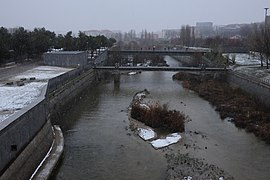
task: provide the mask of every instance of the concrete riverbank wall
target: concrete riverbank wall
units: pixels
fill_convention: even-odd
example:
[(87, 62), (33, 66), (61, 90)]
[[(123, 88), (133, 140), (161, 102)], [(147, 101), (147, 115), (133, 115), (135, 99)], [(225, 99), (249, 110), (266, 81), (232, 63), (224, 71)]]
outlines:
[(240, 88), (248, 93), (252, 95), (260, 101), (260, 102), (268, 107), (270, 107), (270, 95), (269, 97), (270, 91), (270, 86), (262, 81), (258, 80), (257, 78), (249, 77), (249, 76), (238, 73), (231, 71), (230, 70), (227, 74), (227, 80), (231, 85), (236, 86)]
[[(54, 78), (49, 80), (47, 85), (43, 89), (40, 97), (30, 104), (22, 109), (18, 112), (4, 121), (0, 125), (0, 179), (29, 179), (48, 152), (52, 145), (54, 137), (51, 121), (51, 115), (59, 113), (62, 110), (68, 105), (68, 102), (90, 85), (96, 83), (96, 74), (91, 65), (80, 67)], [(107, 57), (107, 52), (104, 52), (101, 57), (97, 57), (98, 61), (101, 62), (105, 61)]]
[[(97, 82), (96, 74), (94, 70), (90, 68), (90, 70), (83, 72), (79, 71), (66, 73), (65, 75), (52, 80), (49, 84), (51, 88), (50, 87), (50, 92), (48, 97), (49, 99), (49, 105), (48, 109), (49, 111), (50, 119), (53, 119), (54, 122), (58, 122), (57, 121), (61, 115), (61, 113), (68, 111), (68, 109), (72, 107), (73, 105), (74, 104), (70, 101), (74, 101), (77, 96), (84, 90)], [(66, 77), (65, 76), (69, 77), (69, 81), (65, 81)]]
[(44, 157), (51, 145), (53, 138), (52, 131), (48, 117), (48, 102), (46, 96), (47, 90), (47, 86), (45, 86), (42, 91), (40, 97), (30, 104), (22, 109), (18, 112), (8, 118), (0, 124), (0, 165), (1, 179), (14, 179), (15, 176), (19, 179), (26, 179), (30, 177), (33, 169), (37, 167), (37, 166)]

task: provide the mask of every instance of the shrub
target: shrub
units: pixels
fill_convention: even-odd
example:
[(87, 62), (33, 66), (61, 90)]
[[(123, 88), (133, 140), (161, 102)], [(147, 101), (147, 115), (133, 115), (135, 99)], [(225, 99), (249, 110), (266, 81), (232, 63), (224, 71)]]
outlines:
[(184, 132), (185, 128), (184, 124), (186, 120), (188, 117), (182, 112), (181, 112), (174, 110), (168, 110), (168, 105), (166, 104), (161, 105), (158, 103), (149, 103), (149, 108), (142, 107), (139, 103), (135, 102), (137, 103), (133, 103), (131, 111), (131, 117), (139, 121), (144, 123), (149, 126), (153, 128), (163, 128), (168, 130), (171, 132)]

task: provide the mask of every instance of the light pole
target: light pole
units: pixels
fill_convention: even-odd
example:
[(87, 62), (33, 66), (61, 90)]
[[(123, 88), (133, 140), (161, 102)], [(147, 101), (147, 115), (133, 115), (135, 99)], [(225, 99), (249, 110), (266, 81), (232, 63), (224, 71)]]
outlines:
[[(264, 35), (264, 44), (265, 42), (264, 46), (268, 45), (267, 44), (266, 40), (267, 41), (266, 39), (267, 37), (266, 38), (267, 34), (266, 35), (267, 31), (267, 14), (268, 16), (267, 12), (269, 8), (264, 8), (265, 10), (265, 20)], [(266, 57), (266, 62), (267, 70), (269, 68), (268, 65), (268, 61), (267, 52), (265, 53)]]
[(267, 13), (269, 8), (264, 8), (265, 10), (265, 29), (266, 31), (267, 21), (267, 17), (268, 13)]

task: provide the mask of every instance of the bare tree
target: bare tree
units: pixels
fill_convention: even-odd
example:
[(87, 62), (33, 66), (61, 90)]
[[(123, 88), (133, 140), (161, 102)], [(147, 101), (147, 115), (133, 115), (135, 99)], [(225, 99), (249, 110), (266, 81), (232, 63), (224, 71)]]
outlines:
[(264, 44), (263, 40), (262, 27), (257, 24), (253, 24), (253, 28), (251, 29), (253, 29), (251, 35), (249, 39), (251, 48), (252, 50), (259, 53), (260, 54), (261, 66), (262, 68), (263, 66), (263, 44)]
[(249, 40), (250, 38), (251, 49), (254, 51), (259, 53), (260, 55), (261, 62), (261, 66), (263, 66), (263, 60), (265, 56), (266, 66), (267, 70), (269, 67), (270, 48), (270, 26), (267, 26), (263, 24), (257, 25), (259, 24), (254, 24), (253, 26), (253, 30), (251, 34)]
[(270, 26), (265, 26), (263, 36), (264, 40), (263, 47), (263, 52), (265, 55), (266, 59), (266, 63), (267, 69), (269, 69), (269, 65), (270, 49)]

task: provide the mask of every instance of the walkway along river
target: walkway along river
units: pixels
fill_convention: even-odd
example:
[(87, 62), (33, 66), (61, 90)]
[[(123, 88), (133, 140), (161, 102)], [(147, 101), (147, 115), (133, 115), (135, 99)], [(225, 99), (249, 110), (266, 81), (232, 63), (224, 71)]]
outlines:
[[(166, 179), (166, 172), (167, 164), (165, 156), (166, 152), (173, 150), (183, 153), (189, 153), (190, 156), (202, 159), (207, 163), (215, 165), (223, 169), (235, 178), (240, 180), (255, 179), (265, 180), (270, 178), (270, 146), (259, 140), (255, 136), (237, 128), (231, 123), (220, 119), (219, 115), (209, 103), (199, 97), (193, 92), (182, 88), (181, 82), (171, 80), (173, 73), (169, 72), (143, 72), (134, 76), (123, 75), (117, 84), (112, 79), (102, 83), (94, 88), (90, 88), (82, 97), (81, 101), (65, 116), (61, 125), (64, 133), (65, 143), (65, 151), (63, 160), (54, 179), (156, 179)], [(186, 131), (181, 142), (171, 146), (170, 149), (160, 150), (154, 150), (149, 143), (143, 141), (132, 133), (129, 129), (129, 123), (127, 113), (127, 109), (135, 93), (147, 88), (150, 92), (150, 99), (157, 100), (163, 103), (168, 103), (170, 109), (174, 109), (184, 111), (193, 121), (186, 123)], [(167, 61), (170, 65), (177, 62), (166, 56)]]

